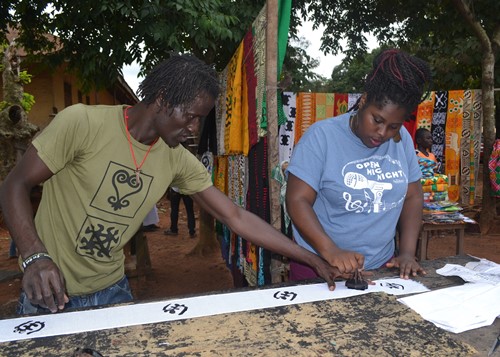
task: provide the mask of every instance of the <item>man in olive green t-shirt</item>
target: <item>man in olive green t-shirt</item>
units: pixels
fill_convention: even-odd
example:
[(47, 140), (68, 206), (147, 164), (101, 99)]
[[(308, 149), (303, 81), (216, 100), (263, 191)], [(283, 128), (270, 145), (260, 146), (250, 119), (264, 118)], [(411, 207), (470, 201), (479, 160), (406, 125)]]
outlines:
[[(210, 176), (199, 160), (180, 144), (198, 131), (200, 120), (207, 115), (214, 106), (219, 91), (217, 74), (211, 67), (190, 55), (174, 56), (155, 67), (139, 86), (140, 102), (133, 106), (92, 106), (77, 104), (62, 110), (34, 141), (20, 161), (5, 180), (1, 188), (0, 201), (5, 221), (21, 255), (21, 265), (24, 272), (19, 313), (37, 313), (131, 301), (132, 297), (124, 271), (123, 247), (139, 228), (144, 218), (170, 185), (178, 187), (181, 193), (191, 195), (197, 204), (236, 233), (255, 244), (312, 266), (334, 289), (333, 279), (343, 272), (329, 265), (316, 255), (300, 247), (255, 215), (236, 206), (212, 184)], [(31, 188), (43, 182), (43, 196), (34, 222), (28, 194)]]

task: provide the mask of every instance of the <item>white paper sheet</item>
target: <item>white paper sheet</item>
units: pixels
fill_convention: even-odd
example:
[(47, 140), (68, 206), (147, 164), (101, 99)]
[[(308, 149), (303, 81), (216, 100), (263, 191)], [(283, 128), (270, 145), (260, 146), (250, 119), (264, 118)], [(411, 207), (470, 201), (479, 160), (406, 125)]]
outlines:
[(496, 317), (500, 315), (500, 284), (493, 285), (489, 283), (466, 283), (465, 285), (447, 288), (397, 299), (411, 308), (421, 315), (424, 319), (433, 323), (437, 326), (451, 332), (458, 333), (484, 326), (491, 325)]
[(488, 283), (494, 285), (500, 283), (500, 265), (482, 258), (479, 262), (470, 262), (464, 266), (453, 264), (447, 264), (442, 268), (436, 270), (436, 273), (445, 276), (460, 276), (464, 281), (474, 283)]
[(0, 320), (0, 342), (69, 334), (128, 326), (200, 317), (235, 312), (275, 307), (324, 300), (337, 299), (374, 292), (383, 292), (394, 295), (406, 294), (429, 291), (426, 287), (416, 281), (397, 278), (374, 281), (376, 285), (369, 285), (368, 289), (363, 291), (349, 289), (345, 287), (345, 282), (337, 282), (335, 291), (329, 291), (326, 283), (306, 285), (290, 286), (279, 288), (254, 290), (242, 292), (208, 295), (186, 298), (172, 299), (164, 301), (106, 308), (84, 311), (53, 314)]

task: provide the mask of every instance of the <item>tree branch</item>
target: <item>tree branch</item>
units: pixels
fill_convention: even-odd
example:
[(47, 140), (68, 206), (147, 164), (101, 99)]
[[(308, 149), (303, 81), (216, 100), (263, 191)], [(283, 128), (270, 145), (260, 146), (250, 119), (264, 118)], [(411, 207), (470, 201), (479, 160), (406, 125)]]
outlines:
[(488, 52), (492, 50), (491, 45), (490, 39), (489, 39), (488, 35), (484, 29), (476, 19), (465, 0), (451, 0), (454, 6), (463, 17), (469, 25), (476, 36), (480, 42), (484, 50), (488, 51)]

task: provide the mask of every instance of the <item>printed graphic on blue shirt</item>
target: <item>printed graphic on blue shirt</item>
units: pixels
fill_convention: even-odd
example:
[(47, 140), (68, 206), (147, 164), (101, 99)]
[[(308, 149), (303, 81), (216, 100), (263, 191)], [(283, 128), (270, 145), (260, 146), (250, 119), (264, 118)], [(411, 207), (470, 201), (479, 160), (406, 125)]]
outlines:
[[(346, 211), (358, 213), (377, 213), (392, 209), (403, 203), (405, 195), (393, 194), (402, 190), (406, 191), (408, 180), (406, 176), (399, 160), (392, 159), (388, 154), (384, 156), (375, 156), (350, 162), (345, 165), (342, 170), (343, 181), (345, 186), (345, 190), (343, 196)], [(397, 201), (390, 200), (397, 197)]]

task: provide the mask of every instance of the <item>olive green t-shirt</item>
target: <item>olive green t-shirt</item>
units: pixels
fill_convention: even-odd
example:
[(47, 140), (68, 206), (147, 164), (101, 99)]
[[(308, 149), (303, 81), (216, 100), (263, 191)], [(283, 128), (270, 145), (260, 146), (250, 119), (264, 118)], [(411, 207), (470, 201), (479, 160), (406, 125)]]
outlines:
[[(212, 185), (210, 176), (200, 161), (181, 145), (172, 149), (161, 139), (154, 144), (141, 169), (140, 182), (136, 180), (135, 167), (126, 133), (123, 114), (124, 106), (91, 106), (76, 104), (61, 111), (33, 142), (40, 158), (54, 174), (43, 186), (43, 194), (35, 219), (37, 232), (64, 276), (69, 296), (89, 294), (104, 289), (121, 279), (124, 274), (124, 258), (123, 247), (137, 231), (146, 215), (164, 194), (169, 185), (175, 185), (185, 194), (191, 194), (205, 190)], [(138, 164), (143, 160), (150, 146), (130, 139)]]

